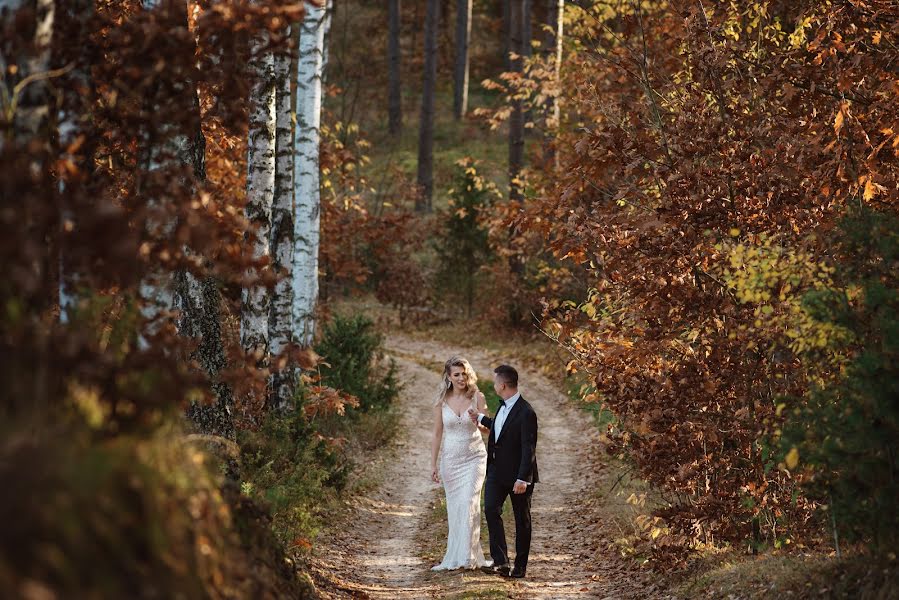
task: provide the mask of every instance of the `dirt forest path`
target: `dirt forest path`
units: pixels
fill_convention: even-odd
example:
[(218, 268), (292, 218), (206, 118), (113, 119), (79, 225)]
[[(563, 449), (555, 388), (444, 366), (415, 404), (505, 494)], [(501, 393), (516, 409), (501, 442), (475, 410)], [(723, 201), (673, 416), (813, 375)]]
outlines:
[[(587, 414), (568, 405), (562, 392), (537, 373), (521, 368), (521, 392), (537, 411), (539, 423), (538, 454), (541, 478), (533, 496), (532, 513), (534, 528), (527, 579), (509, 580), (475, 571), (432, 572), (430, 568), (441, 557), (428, 556), (427, 547), (438, 547), (446, 541), (445, 517), (434, 509), (442, 497), (442, 488), (429, 481), (430, 404), (443, 362), (455, 352), (467, 357), (482, 379), (491, 375), (493, 366), (505, 362), (515, 364), (514, 358), (393, 335), (387, 338), (387, 351), (396, 361), (406, 387), (400, 399), (401, 427), (392, 448), (386, 449), (371, 467), (376, 481), (368, 492), (353, 499), (351, 511), (336, 534), (322, 541), (313, 563), (313, 573), (325, 598), (379, 598), (402, 599), (436, 598), (633, 599), (669, 598), (657, 585), (650, 584), (648, 576), (616, 558), (593, 515), (598, 433)], [(506, 531), (510, 549), (514, 549), (514, 527)]]

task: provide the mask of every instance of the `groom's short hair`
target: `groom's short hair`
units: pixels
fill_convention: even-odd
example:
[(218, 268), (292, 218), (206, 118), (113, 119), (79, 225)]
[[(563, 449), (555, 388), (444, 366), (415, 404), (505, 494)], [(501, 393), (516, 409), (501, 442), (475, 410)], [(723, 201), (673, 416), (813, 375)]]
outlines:
[(494, 373), (505, 383), (511, 387), (516, 388), (518, 387), (518, 373), (516, 369), (509, 365), (502, 364), (494, 369)]

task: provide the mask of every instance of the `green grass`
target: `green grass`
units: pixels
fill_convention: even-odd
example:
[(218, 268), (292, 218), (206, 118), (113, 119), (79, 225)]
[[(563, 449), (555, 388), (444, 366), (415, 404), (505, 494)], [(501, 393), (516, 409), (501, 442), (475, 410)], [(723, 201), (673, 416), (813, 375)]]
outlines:
[(479, 380), (478, 385), (479, 390), (484, 394), (487, 404), (489, 415), (495, 415), (501, 401), (501, 399), (495, 391), (493, 387), (493, 381)]
[(564, 381), (564, 389), (568, 397), (578, 406), (592, 415), (594, 423), (598, 429), (605, 430), (608, 424), (616, 422), (616, 416), (600, 401), (584, 401), (586, 396), (595, 392), (595, 388), (586, 376), (580, 372), (566, 377)]

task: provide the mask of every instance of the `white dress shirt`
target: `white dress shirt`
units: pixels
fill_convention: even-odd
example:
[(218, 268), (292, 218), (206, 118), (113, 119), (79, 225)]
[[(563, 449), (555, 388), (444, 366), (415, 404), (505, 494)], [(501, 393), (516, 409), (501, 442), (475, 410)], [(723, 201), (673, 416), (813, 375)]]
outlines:
[(505, 404), (500, 406), (494, 420), (495, 440), (499, 438), (507, 416), (510, 412), (515, 403), (520, 397), (520, 392), (517, 392), (506, 401)]

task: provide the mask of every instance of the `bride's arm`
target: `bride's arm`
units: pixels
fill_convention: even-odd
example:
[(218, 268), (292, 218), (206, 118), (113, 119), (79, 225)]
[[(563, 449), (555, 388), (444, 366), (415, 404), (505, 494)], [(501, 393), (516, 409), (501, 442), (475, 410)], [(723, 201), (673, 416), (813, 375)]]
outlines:
[(477, 405), (477, 410), (479, 414), (484, 416), (478, 423), (479, 427), (486, 431), (489, 431), (490, 419), (489, 421), (487, 406), (485, 397), (483, 393), (477, 391), (476, 395)]
[(433, 408), (434, 420), (431, 454), (431, 478), (435, 483), (439, 483), (439, 476), (437, 464), (442, 437), (443, 423), (441, 410), (442, 406), (438, 405)]

